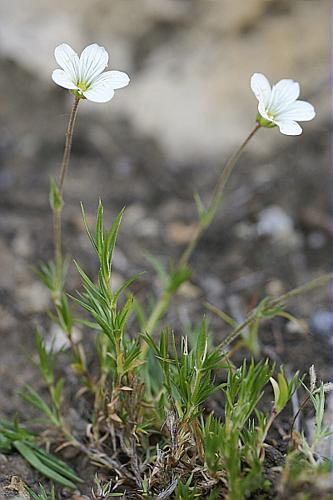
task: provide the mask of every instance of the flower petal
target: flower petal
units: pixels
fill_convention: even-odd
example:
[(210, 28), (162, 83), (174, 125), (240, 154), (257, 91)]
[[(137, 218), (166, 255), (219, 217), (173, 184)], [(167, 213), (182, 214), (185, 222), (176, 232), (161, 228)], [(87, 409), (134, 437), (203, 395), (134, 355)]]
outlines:
[(127, 74), (123, 72), (117, 71), (109, 71), (103, 73), (95, 78), (92, 82), (90, 88), (86, 91), (82, 92), (86, 98), (96, 102), (107, 102), (113, 97), (115, 89), (118, 89), (128, 85), (130, 80)]
[(258, 111), (261, 116), (267, 120), (273, 122), (272, 118), (267, 114), (266, 108), (264, 103), (263, 102), (259, 102), (258, 107)]
[(276, 116), (276, 119), (280, 121), (290, 120), (301, 121), (308, 121), (313, 119), (316, 114), (313, 106), (309, 103), (305, 101), (297, 100), (289, 105), (286, 109)]
[(68, 76), (68, 75), (65, 71), (60, 69), (57, 69), (53, 71), (52, 76), (52, 80), (57, 84), (67, 89), (76, 89), (77, 87)]
[(91, 85), (94, 85), (96, 81), (108, 81), (110, 85), (111, 85), (113, 89), (119, 89), (124, 87), (128, 85), (130, 80), (129, 76), (124, 72), (113, 70), (115, 71), (109, 71), (105, 72), (94, 80)]
[(271, 87), (269, 82), (265, 76), (263, 74), (259, 73), (254, 73), (251, 78), (251, 88), (253, 92), (258, 100), (260, 102), (264, 103), (265, 107), (267, 105), (270, 99), (271, 93)]
[(100, 81), (95, 81), (88, 90), (82, 92), (85, 97), (89, 100), (100, 103), (107, 102), (111, 100), (114, 94), (114, 90), (108, 80), (104, 81), (101, 77)]
[(294, 121), (290, 120), (285, 120), (287, 121), (282, 121), (276, 122), (279, 128), (281, 133), (287, 135), (299, 135), (302, 133), (302, 129), (298, 123)]
[(109, 56), (107, 52), (104, 47), (99, 46), (99, 45), (95, 43), (86, 47), (81, 54), (80, 59), (80, 81), (86, 84), (90, 84), (95, 78), (103, 72), (107, 65)]
[(283, 79), (273, 86), (272, 91), (271, 98), (268, 106), (270, 111), (275, 114), (278, 114), (292, 103), (298, 99), (300, 92), (300, 88), (299, 83), (294, 81), (290, 79)]
[(56, 61), (59, 65), (66, 73), (68, 77), (73, 83), (77, 83), (79, 75), (79, 60), (78, 56), (74, 50), (67, 44), (62, 44), (57, 46), (54, 53)]

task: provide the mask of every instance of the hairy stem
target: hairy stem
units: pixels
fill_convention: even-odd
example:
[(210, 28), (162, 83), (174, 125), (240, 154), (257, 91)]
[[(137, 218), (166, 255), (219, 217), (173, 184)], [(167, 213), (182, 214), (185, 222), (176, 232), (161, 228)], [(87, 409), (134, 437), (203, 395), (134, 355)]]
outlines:
[[(66, 133), (66, 137), (63, 156), (60, 173), (59, 188), (59, 192), (61, 200), (62, 201), (63, 195), (64, 185), (66, 174), (68, 170), (72, 144), (73, 134), (80, 98), (76, 97), (75, 98), (70, 115)], [(61, 201), (60, 207), (55, 208), (53, 216), (54, 234), (54, 241), (55, 263), (59, 281), (61, 284), (62, 270), (62, 226), (61, 222), (62, 214), (62, 203)]]
[[(177, 266), (179, 269), (187, 266), (191, 256), (204, 232), (209, 226), (215, 218), (217, 212), (221, 205), (224, 192), (227, 183), (241, 154), (248, 143), (255, 134), (260, 129), (260, 124), (257, 123), (255, 127), (234, 154), (230, 157), (223, 170), (218, 181), (207, 210), (210, 215), (208, 222), (202, 218), (199, 223), (191, 239), (179, 260)], [(164, 290), (160, 298), (153, 309), (147, 321), (147, 323), (144, 329), (148, 334), (152, 334), (156, 325), (167, 309), (174, 293)]]
[(72, 145), (73, 133), (77, 114), (78, 106), (81, 98), (75, 97), (70, 116), (66, 133), (66, 138), (63, 157), (60, 174), (59, 188), (61, 196), (63, 195), (64, 184), (65, 178), (68, 168)]
[(188, 245), (184, 251), (179, 261), (179, 267), (186, 266), (197, 244), (206, 228), (207, 228), (215, 217), (217, 212), (221, 205), (225, 187), (229, 179), (238, 160), (246, 146), (251, 139), (260, 128), (260, 124), (258, 122), (254, 128), (241, 145), (230, 158), (223, 169), (215, 188), (207, 212), (211, 212), (211, 216), (209, 224), (206, 224), (202, 219), (199, 223)]

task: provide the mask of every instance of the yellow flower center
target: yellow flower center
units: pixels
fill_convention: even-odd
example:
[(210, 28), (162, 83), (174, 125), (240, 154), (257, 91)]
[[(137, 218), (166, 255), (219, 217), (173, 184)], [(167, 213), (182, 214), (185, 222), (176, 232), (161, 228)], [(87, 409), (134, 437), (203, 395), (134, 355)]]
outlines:
[(78, 81), (77, 86), (81, 91), (85, 91), (88, 90), (89, 87), (90, 86), (83, 82), (79, 82)]

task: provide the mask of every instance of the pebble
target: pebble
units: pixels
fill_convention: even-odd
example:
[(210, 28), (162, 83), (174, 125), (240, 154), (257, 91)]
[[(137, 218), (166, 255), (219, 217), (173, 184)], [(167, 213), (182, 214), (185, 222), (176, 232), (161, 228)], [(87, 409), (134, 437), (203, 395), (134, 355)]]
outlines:
[(238, 222), (234, 227), (234, 232), (236, 236), (237, 237), (244, 240), (249, 240), (253, 238), (256, 234), (256, 225), (254, 224), (249, 223), (245, 222)]
[(257, 231), (259, 235), (265, 235), (270, 236), (276, 239), (283, 238), (287, 238), (294, 234), (293, 219), (280, 207), (276, 205), (272, 205), (264, 209), (259, 213), (257, 225)]
[(201, 282), (202, 288), (204, 289), (206, 296), (209, 301), (213, 301), (216, 299), (218, 299), (224, 294), (225, 290), (225, 286), (220, 279), (213, 275), (206, 275), (200, 280)]
[(29, 257), (32, 253), (33, 247), (29, 233), (25, 231), (19, 231), (16, 235), (12, 243), (14, 252), (17, 255), (21, 257)]
[(298, 319), (294, 321), (289, 321), (286, 325), (286, 329), (288, 333), (295, 334), (293, 333), (303, 334), (307, 333), (309, 329), (309, 327), (306, 321), (302, 319)]
[(201, 295), (201, 291), (200, 288), (194, 285), (189, 282), (184, 282), (180, 287), (178, 291), (178, 294), (183, 297), (189, 299), (193, 299), (197, 298)]
[(21, 310), (26, 313), (32, 313), (43, 312), (47, 310), (50, 303), (50, 299), (48, 291), (45, 286), (45, 285), (37, 281), (27, 285), (23, 285), (19, 288), (18, 293)]
[[(49, 333), (45, 339), (45, 346), (47, 351), (59, 352), (62, 350), (68, 350), (71, 345), (64, 331), (60, 327), (60, 326), (56, 324), (52, 324)], [(73, 327), (72, 339), (74, 343), (78, 343), (82, 337), (82, 332), (77, 327)]]
[(145, 218), (138, 221), (135, 226), (135, 232), (138, 236), (143, 237), (157, 237), (159, 234), (159, 224), (157, 220), (150, 218)]
[(285, 292), (285, 289), (283, 284), (281, 280), (277, 279), (271, 279), (266, 285), (266, 290), (269, 295), (275, 298), (281, 295)]
[(333, 327), (333, 313), (329, 311), (322, 310), (315, 312), (312, 316), (310, 320), (310, 326), (312, 333), (324, 336), (331, 336)]
[(114, 271), (112, 271), (111, 278), (111, 285), (112, 289), (114, 292), (120, 288), (123, 284), (125, 281), (125, 279), (121, 274)]
[(114, 250), (112, 264), (113, 262), (113, 268), (116, 268), (118, 272), (119, 271), (124, 273), (128, 270), (129, 264), (127, 258), (124, 253), (120, 250), (120, 248), (116, 246)]
[(318, 249), (322, 248), (325, 244), (326, 242), (326, 238), (323, 232), (319, 231), (313, 231), (308, 235), (307, 240), (309, 247), (313, 249)]
[(180, 245), (186, 244), (190, 241), (197, 226), (197, 224), (186, 224), (181, 222), (175, 221), (167, 224), (166, 230), (166, 234), (167, 240), (173, 243)]
[(143, 206), (138, 204), (131, 204), (130, 206), (126, 207), (125, 214), (124, 212), (123, 224), (130, 227), (135, 225), (136, 224), (141, 220), (145, 218), (146, 214), (145, 210)]

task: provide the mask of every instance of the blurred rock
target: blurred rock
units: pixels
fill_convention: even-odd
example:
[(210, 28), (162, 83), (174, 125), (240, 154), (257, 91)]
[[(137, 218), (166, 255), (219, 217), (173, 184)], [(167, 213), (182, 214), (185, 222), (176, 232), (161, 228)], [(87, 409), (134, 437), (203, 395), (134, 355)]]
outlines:
[(116, 268), (118, 272), (125, 273), (128, 271), (129, 265), (128, 260), (124, 253), (120, 250), (119, 245), (114, 249), (113, 257), (113, 261), (112, 261), (114, 270)]
[(124, 225), (128, 225), (130, 227), (134, 226), (136, 223), (145, 218), (146, 214), (146, 212), (143, 206), (138, 204), (131, 204), (131, 205), (127, 207), (124, 214), (123, 223)]
[(257, 227), (257, 231), (260, 236), (270, 236), (275, 239), (285, 239), (289, 238), (293, 236), (294, 230), (293, 225), (293, 221), (289, 215), (280, 207), (276, 205), (272, 205), (264, 209), (259, 213)]
[(10, 288), (15, 281), (15, 277), (13, 276), (15, 272), (16, 265), (16, 261), (12, 251), (5, 241), (0, 240), (0, 270), (11, 270), (11, 272), (1, 272), (1, 286), (4, 288)]
[(257, 225), (246, 222), (240, 222), (236, 224), (235, 223), (234, 229), (235, 235), (239, 238), (245, 240), (249, 240), (253, 238), (257, 234), (256, 230), (256, 226)]
[(284, 286), (281, 280), (277, 279), (273, 279), (266, 284), (266, 290), (269, 295), (275, 298), (281, 295), (285, 292), (284, 287)]
[(333, 331), (333, 316), (332, 312), (328, 311), (321, 310), (314, 313), (310, 320), (310, 324), (311, 332), (315, 334), (326, 336), (331, 336)]
[(135, 232), (138, 236), (143, 237), (154, 237), (158, 236), (159, 232), (159, 224), (157, 220), (152, 218), (147, 218), (139, 220), (136, 224), (135, 227)]
[(181, 296), (187, 299), (194, 299), (198, 298), (201, 294), (201, 289), (189, 282), (185, 282), (179, 288), (177, 293)]
[(309, 329), (308, 323), (304, 320), (298, 318), (293, 321), (288, 321), (286, 325), (286, 328), (287, 332), (292, 334), (296, 333), (303, 334), (307, 334)]
[(225, 287), (221, 280), (216, 277), (213, 275), (204, 275), (200, 281), (201, 286), (204, 290), (207, 300), (210, 301), (214, 302), (216, 300), (220, 299), (223, 294), (225, 290)]
[(326, 238), (323, 232), (319, 231), (313, 231), (308, 235), (307, 240), (309, 246), (313, 249), (318, 249), (322, 248), (325, 244), (326, 242)]
[(30, 236), (28, 232), (24, 230), (20, 230), (16, 235), (12, 243), (14, 252), (17, 255), (21, 257), (25, 257), (25, 258), (30, 256), (33, 250), (33, 248)]
[[(287, 76), (302, 82), (302, 98), (310, 95), (318, 111), (315, 125), (311, 123), (305, 125), (306, 129), (311, 129), (329, 118), (330, 66), (330, 47), (328, 43), (330, 28), (330, 0), (319, 2), (299, 0), (249, 0), (245, 1), (213, 0), (206, 2), (199, 0), (102, 0), (95, 2), (87, 0), (60, 0), (55, 3), (42, 0), (4, 0), (0, 5), (1, 26), (0, 37), (0, 56), (10, 58), (37, 76), (45, 88), (56, 89), (49, 76), (56, 65), (53, 56), (55, 46), (63, 42), (71, 43), (79, 52), (87, 43), (97, 42), (104, 45), (111, 51), (111, 68), (127, 71), (132, 77), (131, 85), (126, 90), (119, 92), (110, 107), (85, 102), (81, 113), (103, 113), (108, 121), (118, 114), (126, 115), (140, 133), (158, 139), (168, 156), (178, 160), (217, 158), (227, 153), (248, 131), (254, 122), (257, 103), (249, 88), (249, 78), (254, 71), (262, 71), (275, 81)], [(250, 147), (267, 152), (272, 144), (288, 144), (291, 139), (281, 135), (277, 130), (265, 130), (265, 141), (254, 140)], [(312, 36), (299, 36), (310, 31)], [(58, 89), (59, 94), (65, 91)]]
[(44, 284), (36, 281), (32, 283), (28, 284), (21, 285), (17, 292), (19, 297), (20, 305), (21, 310), (26, 313), (32, 313), (43, 312), (47, 310), (50, 304), (50, 300), (49, 293)]
[(114, 271), (113, 271), (111, 275), (111, 286), (113, 291), (115, 291), (121, 287), (125, 281), (125, 279), (121, 274)]
[(14, 327), (15, 324), (16, 326), (17, 320), (5, 307), (4, 307), (0, 305), (0, 309), (1, 327), (4, 329), (9, 330)]
[[(59, 325), (53, 323), (50, 330), (49, 334), (45, 337), (45, 347), (48, 352), (59, 352), (62, 350), (68, 350), (71, 345), (66, 334)], [(73, 327), (73, 331), (72, 338), (74, 343), (78, 343), (82, 338), (82, 332), (77, 327)]]
[(191, 239), (198, 224), (185, 224), (181, 222), (174, 221), (167, 224), (166, 231), (166, 237), (169, 242), (174, 243), (178, 245), (182, 245), (188, 243)]

